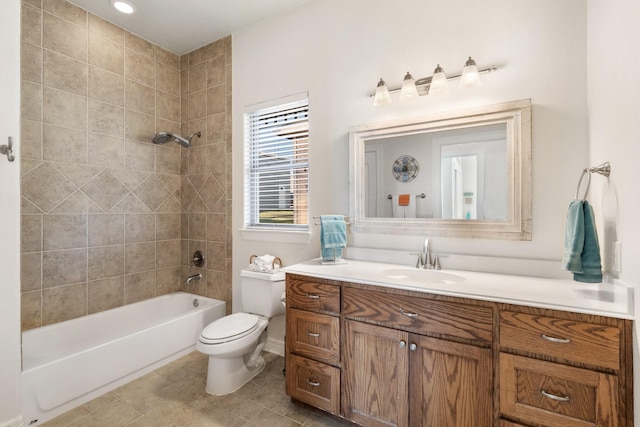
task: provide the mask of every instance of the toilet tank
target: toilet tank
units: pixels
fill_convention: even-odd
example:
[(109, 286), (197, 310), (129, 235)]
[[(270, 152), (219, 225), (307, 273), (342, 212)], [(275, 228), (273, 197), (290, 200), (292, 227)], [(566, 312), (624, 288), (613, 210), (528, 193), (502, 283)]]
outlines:
[(243, 269), (240, 274), (241, 297), (244, 311), (248, 313), (256, 314), (271, 318), (284, 313), (285, 309), (281, 301), (281, 297), (285, 290), (285, 272), (267, 273), (259, 272)]

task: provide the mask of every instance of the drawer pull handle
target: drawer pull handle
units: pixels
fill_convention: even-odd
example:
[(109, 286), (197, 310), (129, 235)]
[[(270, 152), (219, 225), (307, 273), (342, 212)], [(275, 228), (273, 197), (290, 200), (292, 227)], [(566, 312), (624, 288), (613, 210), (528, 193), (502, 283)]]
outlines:
[(306, 296), (310, 299), (318, 299), (321, 297), (317, 294), (315, 294), (307, 293)]
[(560, 396), (549, 393), (544, 390), (540, 390), (540, 393), (544, 396), (550, 399), (561, 402), (569, 402), (571, 397), (567, 396)]
[(541, 337), (546, 340), (555, 343), (571, 343), (571, 340), (568, 338), (560, 338), (549, 336), (545, 334), (541, 334)]
[(311, 380), (307, 378), (306, 380), (307, 384), (313, 387), (318, 387), (320, 386), (320, 382), (318, 381), (311, 381)]
[(319, 337), (320, 335), (320, 333), (314, 333), (307, 330), (306, 333), (308, 336), (315, 337)]
[(410, 318), (414, 318), (419, 317), (419, 314), (411, 312), (408, 312), (401, 309), (400, 312), (401, 314)]

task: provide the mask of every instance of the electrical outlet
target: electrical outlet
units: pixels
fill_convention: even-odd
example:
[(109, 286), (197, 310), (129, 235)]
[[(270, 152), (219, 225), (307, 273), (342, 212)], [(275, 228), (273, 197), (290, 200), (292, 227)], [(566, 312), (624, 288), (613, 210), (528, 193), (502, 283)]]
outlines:
[(622, 273), (621, 265), (622, 263), (622, 243), (617, 241), (615, 242), (614, 243), (614, 257), (613, 261), (614, 265), (613, 267), (615, 271), (619, 274)]

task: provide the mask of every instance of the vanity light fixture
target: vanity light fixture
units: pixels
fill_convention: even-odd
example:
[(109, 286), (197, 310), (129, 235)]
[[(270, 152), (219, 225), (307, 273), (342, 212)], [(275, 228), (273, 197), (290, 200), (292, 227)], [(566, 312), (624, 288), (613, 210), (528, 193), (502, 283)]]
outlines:
[(136, 9), (134, 5), (128, 1), (122, 0), (109, 0), (111, 6), (120, 12), (126, 14), (130, 14), (134, 13)]
[(388, 88), (386, 84), (381, 77), (378, 83), (374, 97), (374, 106), (380, 106), (389, 104), (392, 102)]
[(449, 91), (448, 80), (460, 79), (459, 88), (466, 88), (476, 87), (481, 85), (480, 74), (488, 73), (496, 71), (498, 67), (491, 67), (482, 69), (478, 69), (475, 61), (469, 56), (461, 73), (451, 76), (446, 76), (443, 68), (438, 64), (431, 77), (422, 78), (415, 80), (409, 72), (407, 72), (400, 87), (389, 89), (382, 78), (378, 83), (375, 93), (370, 95), (374, 100), (374, 106), (389, 105), (392, 101), (390, 94), (400, 92), (400, 100), (404, 100), (430, 94), (441, 93), (445, 93)]

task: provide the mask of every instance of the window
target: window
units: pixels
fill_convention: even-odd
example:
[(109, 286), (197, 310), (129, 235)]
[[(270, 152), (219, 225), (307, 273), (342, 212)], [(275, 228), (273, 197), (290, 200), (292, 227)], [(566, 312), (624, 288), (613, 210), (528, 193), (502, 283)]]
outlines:
[(306, 98), (248, 112), (245, 116), (245, 138), (246, 142), (245, 161), (245, 229), (270, 229), (298, 231), (308, 231), (309, 227), (308, 191), (309, 165), (308, 144), (309, 114), (308, 99)]

